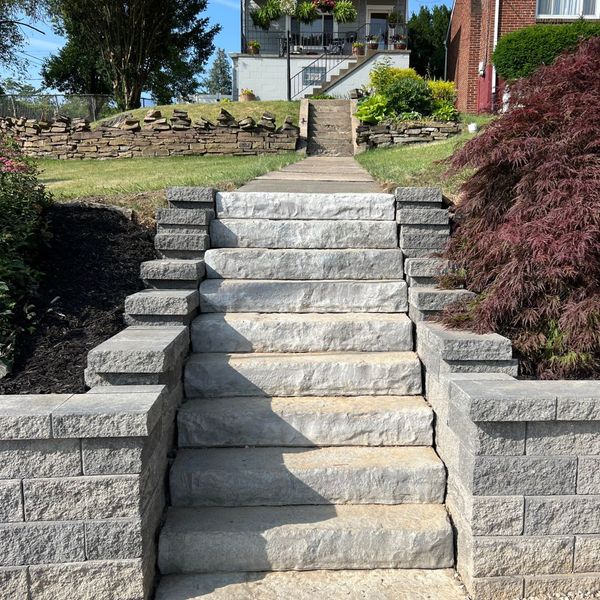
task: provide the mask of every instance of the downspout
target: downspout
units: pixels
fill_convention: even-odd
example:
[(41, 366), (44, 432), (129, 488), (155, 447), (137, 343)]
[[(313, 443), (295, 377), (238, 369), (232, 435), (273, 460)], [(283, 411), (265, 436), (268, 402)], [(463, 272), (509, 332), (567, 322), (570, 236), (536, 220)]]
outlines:
[(495, 67), (493, 64), (493, 53), (495, 50), (497, 45), (499, 34), (500, 1), (501, 0), (494, 0), (495, 4), (494, 27), (493, 47), (492, 54), (492, 87), (491, 108), (493, 114), (495, 107), (495, 98), (497, 86), (497, 76)]
[(445, 54), (444, 65), (444, 80), (447, 81), (448, 59), (448, 49), (451, 32), (452, 21), (456, 4), (456, 0), (454, 0), (452, 6), (446, 37), (444, 41)]

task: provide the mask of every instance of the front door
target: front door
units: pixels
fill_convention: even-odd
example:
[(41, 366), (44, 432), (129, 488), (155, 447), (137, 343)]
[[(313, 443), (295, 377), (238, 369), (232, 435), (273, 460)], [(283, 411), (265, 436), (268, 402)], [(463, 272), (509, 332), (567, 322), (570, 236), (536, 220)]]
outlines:
[(369, 36), (375, 36), (379, 42), (381, 48), (381, 44), (387, 45), (388, 29), (388, 18), (389, 12), (384, 12), (380, 9), (370, 9), (368, 17), (369, 29)]

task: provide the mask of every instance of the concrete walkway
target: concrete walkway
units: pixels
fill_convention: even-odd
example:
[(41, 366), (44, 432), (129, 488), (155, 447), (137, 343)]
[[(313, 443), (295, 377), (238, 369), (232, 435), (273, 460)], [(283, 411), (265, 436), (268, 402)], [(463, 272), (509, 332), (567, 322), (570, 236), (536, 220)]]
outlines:
[(353, 157), (334, 157), (317, 156), (308, 158), (277, 171), (270, 172), (251, 181), (237, 190), (244, 192), (296, 192), (319, 193), (354, 192), (359, 193), (375, 193), (383, 191), (381, 187), (371, 176)]

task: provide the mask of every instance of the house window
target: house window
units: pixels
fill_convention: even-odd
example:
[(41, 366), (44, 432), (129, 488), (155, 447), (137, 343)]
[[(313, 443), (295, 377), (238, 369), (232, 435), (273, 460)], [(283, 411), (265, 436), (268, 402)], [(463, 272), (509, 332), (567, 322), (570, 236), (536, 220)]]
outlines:
[(302, 83), (305, 87), (318, 85), (322, 84), (325, 80), (326, 76), (326, 67), (306, 67), (302, 72)]
[(537, 15), (539, 18), (570, 19), (576, 19), (581, 17), (588, 18), (596, 18), (600, 17), (600, 0), (538, 0)]

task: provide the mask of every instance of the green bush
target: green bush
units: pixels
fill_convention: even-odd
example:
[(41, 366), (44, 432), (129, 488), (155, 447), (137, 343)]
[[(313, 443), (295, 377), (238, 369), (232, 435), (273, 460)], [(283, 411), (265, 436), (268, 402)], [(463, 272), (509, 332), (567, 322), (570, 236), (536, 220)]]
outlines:
[(564, 51), (575, 49), (581, 40), (600, 35), (600, 24), (581, 20), (574, 23), (559, 25), (536, 25), (521, 29), (501, 37), (493, 55), (493, 62), (498, 74), (506, 80), (513, 80), (529, 76), (541, 65), (550, 65)]
[(372, 69), (369, 74), (370, 86), (375, 94), (386, 94), (388, 88), (395, 82), (406, 78), (417, 79), (421, 79), (414, 69), (410, 68), (403, 68), (393, 67), (389, 57), (376, 61)]
[(394, 82), (387, 88), (386, 93), (388, 108), (397, 114), (415, 111), (425, 115), (431, 114), (433, 106), (433, 99), (431, 90), (427, 84), (423, 79), (404, 78)]
[(393, 113), (389, 110), (387, 98), (380, 94), (375, 94), (366, 98), (360, 103), (355, 116), (364, 123), (375, 124), (380, 122)]
[(0, 365), (10, 369), (13, 358), (17, 333), (24, 327), (30, 315), (27, 301), (40, 276), (34, 267), (36, 254), (43, 236), (44, 225), (43, 210), (48, 206), (50, 201), (43, 188), (37, 183), (36, 170), (18, 151), (8, 140), (0, 137)]

